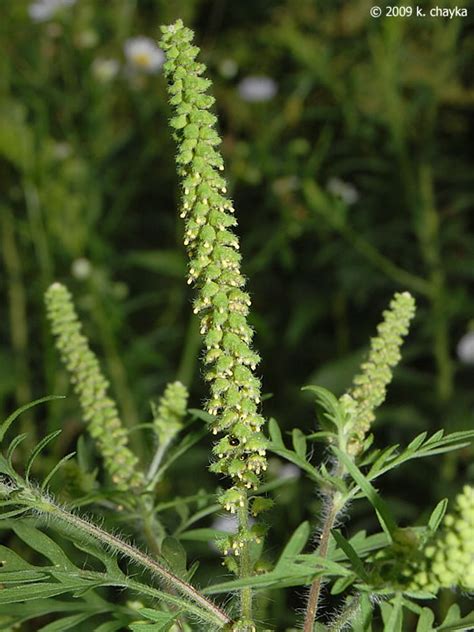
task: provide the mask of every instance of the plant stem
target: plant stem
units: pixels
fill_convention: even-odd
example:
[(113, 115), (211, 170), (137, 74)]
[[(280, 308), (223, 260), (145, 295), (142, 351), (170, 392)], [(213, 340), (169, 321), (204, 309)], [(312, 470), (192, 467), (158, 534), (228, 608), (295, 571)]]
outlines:
[[(340, 509), (335, 503), (335, 496), (336, 490), (332, 490), (330, 494), (329, 499), (326, 518), (325, 518), (320, 539), (320, 543), (317, 552), (322, 559), (327, 556), (331, 532)], [(303, 630), (303, 632), (313, 632), (316, 617), (318, 608), (322, 584), (322, 577), (317, 577), (312, 583), (310, 591)], [(341, 476), (342, 468), (339, 464), (337, 468), (336, 476)]]
[(165, 454), (170, 442), (169, 441), (160, 444), (157, 449), (154, 456), (149, 468), (146, 478), (147, 482), (152, 482), (158, 470), (164, 455)]
[[(245, 541), (240, 552), (240, 560), (239, 575), (241, 579), (245, 579), (251, 575), (251, 561), (250, 557), (249, 544)], [(252, 619), (252, 590), (250, 587), (242, 588), (241, 595), (241, 600), (240, 604), (241, 610), (241, 617), (246, 620), (251, 621)], [(249, 528), (248, 513), (248, 499), (246, 498), (244, 502), (244, 506), (240, 508), (238, 513), (239, 527), (239, 531), (247, 532)]]
[(216, 605), (205, 597), (189, 584), (175, 575), (155, 560), (133, 546), (93, 524), (66, 510), (47, 499), (41, 497), (36, 499), (36, 503), (31, 503), (36, 510), (55, 517), (64, 523), (88, 535), (139, 564), (164, 581), (183, 595), (188, 597), (208, 613), (212, 614), (215, 620), (222, 625), (231, 623), (231, 619)]

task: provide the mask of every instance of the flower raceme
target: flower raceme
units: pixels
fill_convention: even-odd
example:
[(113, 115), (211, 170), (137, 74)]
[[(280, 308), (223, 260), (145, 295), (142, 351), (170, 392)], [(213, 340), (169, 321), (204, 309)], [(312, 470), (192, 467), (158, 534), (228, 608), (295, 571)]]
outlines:
[(51, 325), (52, 332), (56, 339), (56, 344), (66, 368), (69, 372), (83, 412), (84, 419), (88, 424), (89, 433), (96, 441), (106, 469), (117, 489), (124, 491), (142, 486), (144, 482), (143, 476), (137, 467), (138, 459), (128, 446), (127, 432), (121, 422), (115, 402), (107, 395), (108, 382), (102, 374), (98, 360), (90, 348), (87, 339), (81, 331), (81, 325), (75, 311), (71, 296), (66, 287), (58, 282), (50, 286), (45, 295), (47, 315)]
[(247, 322), (250, 300), (240, 268), (241, 258), (238, 239), (232, 230), (237, 224), (232, 203), (226, 195), (226, 182), (222, 176), (223, 160), (216, 148), (221, 142), (215, 129), (216, 117), (209, 111), (215, 99), (206, 93), (212, 82), (202, 77), (205, 66), (195, 60), (200, 49), (192, 45), (193, 33), (178, 20), (175, 24), (162, 28), (163, 34), (160, 44), (167, 58), (163, 68), (169, 83), (168, 88), (174, 115), (170, 121), (178, 147), (177, 158), (178, 172), (182, 179), (182, 203), (181, 216), (185, 221), (185, 244), (190, 258), (188, 283), (197, 286), (197, 296), (194, 302), (194, 312), (200, 316), (200, 328), (206, 347), (204, 359), (207, 370), (205, 376), (210, 385), (211, 395), (206, 408), (213, 418), (211, 425), (212, 434), (225, 433), (213, 448), (216, 460), (211, 467), (212, 471), (230, 476), (235, 484), (219, 498), (223, 507), (233, 513), (246, 505), (247, 490), (258, 486), (260, 473), (266, 469), (266, 441), (261, 431), (264, 421), (258, 410), (260, 399), (260, 382), (254, 373), (260, 359), (251, 346), (253, 331)]
[(454, 510), (445, 516), (441, 529), (425, 545), (422, 558), (417, 567), (411, 586), (411, 590), (424, 590), (436, 594), (440, 588), (449, 588), (457, 586), (466, 591), (474, 592), (474, 487), (466, 485), (463, 490), (456, 498)]
[(392, 381), (393, 369), (399, 362), (401, 358), (400, 351), (404, 336), (408, 333), (410, 323), (415, 313), (415, 301), (409, 292), (395, 293), (388, 309), (383, 312), (384, 319), (377, 327), (377, 336), (372, 338), (368, 357), (361, 367), (361, 372), (355, 376), (352, 387), (346, 394), (341, 397), (341, 402), (351, 418), (350, 429), (350, 436), (347, 448), (348, 452), (355, 455), (362, 451), (364, 438), (375, 418), (375, 409), (385, 401), (387, 385)]

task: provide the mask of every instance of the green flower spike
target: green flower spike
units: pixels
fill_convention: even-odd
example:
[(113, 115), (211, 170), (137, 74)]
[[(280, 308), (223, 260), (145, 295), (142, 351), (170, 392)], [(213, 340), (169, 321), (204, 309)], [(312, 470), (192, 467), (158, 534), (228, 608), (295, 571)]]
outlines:
[(158, 446), (150, 466), (147, 476), (148, 480), (154, 482), (162, 460), (170, 444), (183, 427), (183, 420), (186, 413), (188, 398), (188, 392), (186, 387), (179, 381), (168, 384), (159, 402), (158, 406), (152, 403), (153, 421), (153, 428), (158, 441)]
[(128, 446), (127, 432), (122, 425), (115, 402), (107, 395), (108, 382), (102, 374), (98, 360), (90, 348), (87, 339), (81, 331), (81, 325), (74, 308), (71, 295), (65, 286), (55, 283), (50, 286), (45, 295), (47, 314), (57, 346), (80, 401), (84, 419), (88, 424), (89, 432), (95, 440), (107, 471), (116, 487), (123, 491), (128, 489), (141, 487), (144, 482), (143, 476), (137, 469), (138, 460)]
[[(234, 485), (220, 496), (220, 503), (226, 510), (238, 514), (239, 528), (230, 548), (225, 549), (232, 555), (225, 560), (231, 570), (238, 570), (242, 578), (252, 573), (248, 542), (255, 539), (248, 523), (248, 490), (258, 488), (259, 474), (267, 468), (265, 457), (267, 442), (261, 431), (264, 421), (258, 411), (260, 400), (260, 380), (253, 374), (261, 358), (250, 348), (254, 332), (247, 322), (250, 300), (240, 268), (239, 242), (232, 229), (236, 226), (233, 205), (227, 195), (226, 182), (222, 176), (223, 160), (217, 148), (221, 141), (215, 129), (217, 118), (209, 111), (215, 99), (206, 93), (212, 82), (201, 76), (207, 68), (196, 60), (199, 49), (192, 45), (193, 33), (179, 21), (162, 29), (163, 34), (160, 44), (167, 58), (163, 68), (168, 81), (169, 101), (175, 112), (170, 122), (177, 145), (177, 159), (178, 173), (182, 180), (182, 197), (181, 216), (185, 221), (184, 243), (190, 259), (188, 282), (196, 287), (197, 295), (194, 304), (194, 313), (200, 315), (200, 330), (205, 342), (204, 362), (207, 368), (205, 376), (210, 385), (211, 395), (206, 408), (213, 418), (211, 429), (213, 434), (225, 433), (214, 447), (215, 461), (211, 467), (214, 472), (230, 476)], [(238, 629), (251, 630), (251, 591), (246, 588), (241, 591), (242, 617)]]
[(350, 437), (347, 449), (349, 453), (356, 455), (361, 451), (364, 439), (375, 417), (374, 410), (384, 402), (386, 395), (386, 388), (392, 379), (393, 369), (399, 362), (401, 358), (400, 351), (404, 336), (408, 333), (410, 323), (415, 313), (415, 302), (412, 296), (407, 292), (395, 294), (387, 310), (383, 312), (384, 320), (377, 327), (377, 336), (372, 339), (368, 358), (361, 366), (361, 371), (354, 379), (352, 388), (340, 398), (350, 420)]
[(231, 229), (236, 225), (232, 203), (226, 195), (226, 183), (222, 176), (223, 160), (216, 148), (221, 142), (215, 129), (216, 117), (209, 110), (215, 99), (205, 93), (212, 83), (201, 76), (206, 66), (195, 61), (199, 49), (192, 45), (193, 34), (179, 19), (174, 25), (162, 27), (163, 35), (160, 45), (168, 58), (163, 67), (169, 83), (170, 102), (176, 112), (171, 122), (178, 148), (177, 161), (179, 174), (182, 179), (182, 216), (185, 220), (185, 243), (190, 258), (188, 282), (198, 288), (193, 311), (201, 317), (201, 333), (204, 337), (206, 349), (204, 360), (207, 370), (205, 377), (210, 384), (211, 396), (206, 409), (214, 418), (211, 427), (213, 434), (226, 433), (213, 449), (217, 460), (212, 467), (214, 472), (230, 475), (236, 486), (221, 496), (221, 504), (231, 512), (246, 506), (247, 490), (258, 486), (258, 473), (266, 469), (265, 453), (266, 441), (260, 430), (265, 421), (258, 411), (260, 399), (260, 381), (253, 373), (260, 359), (250, 346), (253, 332), (247, 321), (250, 299), (244, 289), (245, 281), (240, 271), (239, 241)]
[(188, 392), (185, 386), (178, 381), (173, 383), (168, 384), (159, 402), (158, 406), (152, 404), (153, 418), (153, 428), (160, 445), (168, 445), (180, 431), (183, 425), (183, 419), (186, 413), (188, 397)]
[(410, 589), (414, 591), (421, 590), (436, 594), (440, 588), (447, 588), (458, 587), (465, 591), (474, 592), (474, 487), (466, 485), (456, 499), (453, 512), (445, 516), (441, 529), (426, 544), (423, 551), (423, 560), (418, 566)]

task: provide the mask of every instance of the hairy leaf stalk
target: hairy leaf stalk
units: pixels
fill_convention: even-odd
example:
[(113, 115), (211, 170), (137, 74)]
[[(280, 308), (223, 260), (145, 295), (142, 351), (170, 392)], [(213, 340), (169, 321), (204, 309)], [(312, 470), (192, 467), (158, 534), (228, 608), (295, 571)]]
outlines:
[[(105, 531), (98, 526), (65, 509), (50, 498), (32, 487), (25, 485), (24, 480), (22, 487), (17, 488), (0, 481), (0, 497), (9, 498), (16, 504), (24, 507), (24, 510), (33, 510), (37, 513), (60, 521), (64, 526), (75, 529), (83, 534), (93, 538), (94, 540), (140, 565), (180, 594), (190, 599), (209, 615), (213, 623), (221, 626), (231, 623), (231, 619), (216, 605), (204, 596), (192, 586), (174, 574), (161, 564), (146, 554), (118, 537)], [(202, 616), (203, 612), (198, 612)]]
[(87, 339), (82, 332), (81, 324), (75, 311), (71, 296), (67, 288), (58, 282), (50, 286), (45, 295), (46, 308), (52, 331), (56, 339), (56, 344), (66, 368), (69, 372), (91, 435), (95, 440), (107, 471), (116, 487), (122, 491), (141, 487), (145, 480), (138, 468), (138, 459), (128, 446), (128, 436), (119, 416), (116, 404), (107, 393), (109, 384), (103, 375), (97, 358), (90, 348)]
[[(206, 349), (204, 360), (207, 370), (205, 377), (210, 385), (211, 395), (206, 408), (213, 417), (212, 434), (225, 433), (213, 449), (216, 459), (211, 468), (214, 472), (229, 475), (234, 485), (220, 496), (220, 502), (225, 509), (239, 516), (239, 532), (223, 544), (226, 554), (226, 563), (241, 576), (251, 574), (252, 568), (248, 547), (258, 536), (258, 529), (248, 527), (248, 490), (258, 488), (259, 474), (266, 469), (266, 441), (261, 431), (264, 421), (258, 410), (260, 399), (260, 380), (253, 374), (260, 359), (251, 346), (253, 332), (247, 321), (250, 303), (249, 295), (244, 291), (245, 281), (240, 269), (239, 242), (232, 229), (236, 224), (232, 202), (226, 195), (226, 182), (222, 176), (223, 160), (216, 148), (221, 141), (215, 129), (217, 118), (209, 111), (215, 99), (206, 93), (212, 82), (201, 76), (207, 68), (195, 59), (200, 50), (192, 45), (193, 33), (179, 21), (167, 27), (162, 27), (163, 35), (160, 44), (167, 57), (164, 70), (169, 83), (168, 90), (174, 115), (170, 121), (178, 147), (177, 158), (178, 172), (182, 180), (182, 196), (181, 217), (185, 219), (185, 243), (190, 259), (188, 282), (197, 288), (197, 297), (194, 302), (194, 312), (200, 316), (200, 326)], [(244, 590), (241, 599), (242, 618), (239, 630), (253, 629), (251, 596)]]

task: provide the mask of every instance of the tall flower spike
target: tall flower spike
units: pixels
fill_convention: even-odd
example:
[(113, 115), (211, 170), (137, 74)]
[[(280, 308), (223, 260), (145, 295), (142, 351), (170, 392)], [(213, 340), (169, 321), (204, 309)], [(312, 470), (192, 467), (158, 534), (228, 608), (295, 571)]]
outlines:
[(404, 336), (408, 333), (410, 323), (415, 313), (415, 302), (412, 296), (407, 292), (395, 294), (387, 310), (383, 312), (384, 320), (377, 327), (377, 336), (372, 339), (368, 358), (361, 366), (361, 372), (355, 376), (352, 387), (349, 392), (342, 396), (341, 401), (348, 412), (351, 420), (350, 437), (347, 449), (353, 455), (358, 454), (362, 448), (364, 438), (375, 418), (374, 410), (384, 402), (386, 395), (386, 388), (392, 379), (393, 373), (392, 369), (397, 365), (401, 358), (400, 351)]
[[(221, 141), (215, 129), (217, 118), (209, 111), (215, 99), (206, 93), (212, 82), (201, 76), (206, 68), (195, 60), (200, 49), (192, 45), (193, 33), (179, 21), (167, 27), (162, 27), (163, 34), (160, 45), (167, 59), (163, 67), (168, 83), (169, 100), (175, 112), (170, 122), (176, 139), (178, 173), (182, 180), (182, 197), (181, 216), (185, 221), (185, 244), (190, 259), (188, 281), (198, 289), (193, 312), (200, 315), (200, 325), (206, 348), (204, 362), (207, 369), (205, 376), (210, 385), (211, 396), (206, 407), (214, 419), (210, 425), (213, 434), (224, 433), (214, 447), (215, 461), (210, 468), (215, 472), (228, 475), (234, 484), (218, 498), (225, 509), (238, 515), (239, 524), (238, 533), (232, 537), (225, 560), (228, 566), (244, 577), (252, 573), (248, 544), (257, 538), (249, 527), (248, 510), (248, 492), (259, 485), (259, 476), (266, 468), (266, 440), (261, 431), (264, 421), (259, 411), (261, 385), (254, 373), (260, 359), (251, 346), (253, 331), (247, 322), (250, 300), (240, 268), (239, 242), (232, 229), (237, 224), (232, 203), (226, 195), (226, 183), (221, 174), (224, 168), (222, 157), (216, 148)], [(242, 618), (237, 629), (250, 631), (254, 628), (251, 618), (251, 591), (245, 587), (241, 593)]]
[(175, 24), (162, 28), (163, 36), (160, 45), (167, 55), (164, 70), (169, 82), (170, 103), (176, 111), (171, 121), (178, 147), (177, 158), (178, 170), (182, 180), (182, 216), (185, 220), (185, 243), (190, 259), (188, 282), (195, 285), (198, 291), (193, 311), (201, 317), (201, 333), (204, 337), (206, 350), (204, 361), (208, 368), (205, 378), (210, 383), (211, 397), (206, 408), (214, 418), (211, 427), (214, 434), (224, 431), (224, 436), (216, 445), (214, 450), (217, 460), (213, 466), (214, 471), (230, 475), (236, 487), (221, 499), (223, 506), (231, 511), (236, 511), (246, 494), (245, 490), (258, 486), (258, 474), (266, 468), (265, 458), (266, 442), (260, 430), (265, 421), (257, 410), (260, 400), (260, 380), (253, 375), (260, 358), (250, 347), (253, 333), (247, 321), (250, 299), (244, 289), (245, 281), (241, 273), (238, 239), (231, 229), (236, 225), (232, 203), (226, 195), (226, 183), (220, 173), (223, 169), (223, 159), (215, 148), (221, 141), (215, 129), (216, 118), (209, 110), (215, 99), (205, 93), (212, 83), (201, 76), (206, 66), (195, 61), (199, 49), (191, 44), (193, 33), (178, 20)]
[(143, 474), (137, 470), (138, 460), (128, 446), (127, 432), (122, 425), (115, 402), (107, 395), (108, 382), (102, 374), (98, 360), (90, 348), (87, 339), (81, 331), (81, 325), (74, 308), (71, 295), (65, 286), (55, 283), (50, 286), (45, 295), (47, 314), (57, 346), (80, 401), (84, 419), (88, 424), (89, 432), (95, 440), (107, 471), (116, 487), (124, 491), (131, 488), (138, 488), (144, 484)]

